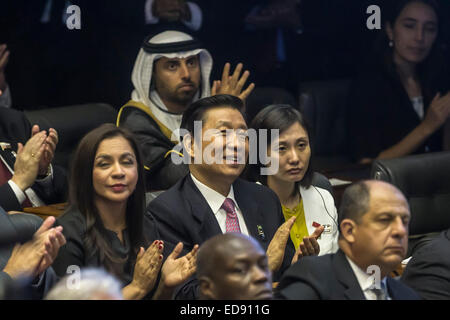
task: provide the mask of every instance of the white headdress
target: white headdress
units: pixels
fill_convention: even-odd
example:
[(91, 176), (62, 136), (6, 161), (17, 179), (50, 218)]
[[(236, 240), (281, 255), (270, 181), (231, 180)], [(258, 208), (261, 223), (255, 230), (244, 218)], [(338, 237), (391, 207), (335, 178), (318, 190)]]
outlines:
[(132, 73), (132, 81), (134, 88), (131, 99), (142, 103), (149, 107), (154, 115), (170, 129), (173, 131), (179, 128), (181, 120), (181, 115), (170, 114), (155, 90), (150, 91), (153, 65), (156, 60), (162, 57), (173, 58), (185, 58), (194, 55), (199, 55), (200, 66), (201, 70), (201, 79), (200, 90), (196, 95), (194, 100), (205, 97), (210, 95), (210, 88), (209, 79), (213, 63), (211, 55), (206, 49), (202, 48), (201, 44), (191, 36), (185, 33), (177, 31), (165, 31), (145, 40), (142, 47), (139, 52)]

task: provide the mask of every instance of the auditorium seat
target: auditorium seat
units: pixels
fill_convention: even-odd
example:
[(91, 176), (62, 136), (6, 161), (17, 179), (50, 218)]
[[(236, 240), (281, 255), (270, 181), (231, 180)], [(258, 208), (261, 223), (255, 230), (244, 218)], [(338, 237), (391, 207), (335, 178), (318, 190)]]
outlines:
[(386, 181), (396, 186), (403, 192), (409, 203), (411, 212), (411, 219), (409, 229), (409, 255), (422, 245), (444, 230), (450, 228), (450, 152), (433, 153), (416, 155), (401, 158), (384, 160), (377, 160), (373, 162), (372, 167), (371, 176), (375, 179)]
[(69, 166), (69, 161), (81, 138), (87, 133), (93, 129), (104, 123), (115, 123), (117, 112), (112, 106), (102, 103), (89, 103), (87, 104), (75, 105), (29, 111), (24, 111), (31, 124), (38, 124), (41, 129), (47, 130), (51, 127), (57, 130), (59, 139), (55, 154), (54, 163), (67, 169)]
[(288, 91), (282, 88), (272, 87), (256, 87), (249, 96), (246, 100), (246, 112), (248, 124), (255, 117), (257, 113), (267, 106), (273, 104), (288, 104), (298, 108), (298, 104), (294, 96)]
[(351, 164), (346, 145), (346, 113), (347, 97), (351, 81), (350, 79), (333, 79), (335, 80), (303, 82), (299, 84), (299, 102), (300, 108), (311, 128), (313, 143), (313, 147), (315, 167), (318, 171), (326, 172), (338, 170)]

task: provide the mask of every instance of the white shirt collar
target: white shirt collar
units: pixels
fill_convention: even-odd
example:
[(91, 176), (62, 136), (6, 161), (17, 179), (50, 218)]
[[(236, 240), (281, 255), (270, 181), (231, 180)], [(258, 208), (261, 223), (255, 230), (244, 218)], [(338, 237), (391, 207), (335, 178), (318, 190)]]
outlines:
[[(345, 256), (350, 265), (364, 294), (368, 291), (373, 284), (373, 279), (372, 274), (368, 274), (357, 265), (346, 255)], [(381, 281), (386, 285), (386, 277), (384, 277)]]
[(194, 183), (197, 187), (207, 202), (215, 216), (219, 211), (226, 198), (228, 198), (232, 199), (234, 201), (236, 208), (239, 208), (234, 195), (233, 187), (231, 184), (230, 190), (227, 197), (225, 197), (221, 194), (202, 183), (198, 180), (190, 172), (190, 175)]

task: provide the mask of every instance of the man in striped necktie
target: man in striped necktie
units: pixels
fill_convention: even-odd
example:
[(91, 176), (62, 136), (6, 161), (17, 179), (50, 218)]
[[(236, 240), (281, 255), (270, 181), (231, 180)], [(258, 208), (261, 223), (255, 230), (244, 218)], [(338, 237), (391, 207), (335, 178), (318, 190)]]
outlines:
[[(190, 105), (184, 113), (181, 124), (184, 150), (190, 172), (171, 188), (150, 203), (147, 213), (155, 217), (159, 232), (166, 245), (174, 245), (180, 241), (184, 243), (184, 249), (188, 250), (196, 244), (200, 245), (211, 237), (220, 234), (240, 234), (253, 237), (269, 255), (269, 268), (274, 274), (274, 282), (290, 264), (295, 252), (292, 242), (288, 242), (289, 226), (284, 234), (284, 241), (275, 246), (269, 244), (275, 237), (277, 230), (284, 222), (280, 203), (276, 194), (267, 187), (238, 178), (245, 167), (249, 150), (249, 143), (247, 135), (247, 125), (243, 115), (243, 101), (235, 96), (220, 94), (201, 99)], [(195, 281), (182, 288), (175, 294), (175, 298), (192, 299), (198, 298)], [(235, 74), (229, 81), (238, 82), (238, 74)], [(194, 127), (200, 123), (202, 127)]]

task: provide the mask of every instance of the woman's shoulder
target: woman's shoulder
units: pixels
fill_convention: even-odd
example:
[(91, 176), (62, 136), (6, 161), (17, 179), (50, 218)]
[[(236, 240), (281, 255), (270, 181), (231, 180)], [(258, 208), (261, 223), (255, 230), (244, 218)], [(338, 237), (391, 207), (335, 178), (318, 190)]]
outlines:
[(86, 227), (86, 222), (85, 218), (78, 208), (74, 206), (70, 206), (57, 220), (57, 224), (63, 227), (63, 232), (65, 235), (76, 236), (81, 236), (85, 233)]
[(330, 182), (324, 177), (329, 185), (325, 185), (322, 183), (315, 183), (313, 180), (313, 183), (308, 187), (307, 188), (300, 185), (300, 190), (302, 197), (305, 201), (320, 201), (321, 204), (323, 201), (334, 204), (334, 199), (332, 193), (332, 187)]

